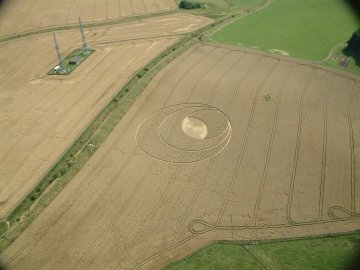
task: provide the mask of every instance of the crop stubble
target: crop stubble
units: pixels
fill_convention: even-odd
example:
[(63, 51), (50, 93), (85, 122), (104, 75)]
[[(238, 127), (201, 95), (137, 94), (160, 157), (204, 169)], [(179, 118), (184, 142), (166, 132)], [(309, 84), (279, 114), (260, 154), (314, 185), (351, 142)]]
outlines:
[[(353, 135), (360, 130), (360, 109), (356, 105), (360, 100), (359, 79), (297, 62), (227, 47), (208, 45), (195, 45), (157, 75), (111, 134), (105, 143), (73, 180), (42, 214), (2, 255), (12, 270), (30, 266), (36, 269), (59, 269), (66, 265), (67, 269), (150, 269), (157, 268), (186, 255), (214, 240), (261, 240), (303, 237), (350, 231), (360, 228), (358, 207), (359, 165), (359, 137)], [(228, 144), (218, 153), (198, 162), (174, 163), (157, 159), (141, 150), (142, 138), (136, 138), (136, 133), (143, 120), (153, 113), (180, 104), (191, 106), (211, 106), (224, 113), (230, 121), (231, 137)], [(178, 127), (185, 115), (181, 113), (165, 118), (158, 131), (169, 144), (197, 151), (201, 141), (180, 136)], [(212, 122), (208, 110), (202, 116), (210, 131)]]

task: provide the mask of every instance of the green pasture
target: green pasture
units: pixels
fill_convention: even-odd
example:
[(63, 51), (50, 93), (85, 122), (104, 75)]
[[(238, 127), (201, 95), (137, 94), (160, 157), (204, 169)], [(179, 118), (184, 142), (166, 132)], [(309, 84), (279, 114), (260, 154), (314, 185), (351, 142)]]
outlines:
[(194, 269), (201, 270), (223, 270), (228, 269), (245, 270), (249, 269), (254, 270), (296, 270), (341, 270), (346, 269), (353, 263), (354, 257), (358, 254), (360, 246), (360, 233), (353, 234), (334, 236), (319, 238), (278, 242), (261, 243), (245, 245), (224, 243), (215, 243), (201, 250), (193, 255), (167, 267), (163, 270), (190, 270)]
[[(346, 4), (344, 0), (304, 0), (300, 1), (296, 0), (272, 0), (270, 4), (264, 8), (245, 16), (226, 26), (215, 33), (211, 37), (214, 41), (223, 43), (232, 44), (268, 51), (273, 51), (278, 53), (287, 54), (293, 57), (317, 61), (325, 59), (334, 46), (349, 39), (352, 34), (358, 27), (359, 23), (350, 9)], [(226, 2), (242, 2), (239, 0), (230, 0)], [(253, 1), (245, 0), (245, 4)]]

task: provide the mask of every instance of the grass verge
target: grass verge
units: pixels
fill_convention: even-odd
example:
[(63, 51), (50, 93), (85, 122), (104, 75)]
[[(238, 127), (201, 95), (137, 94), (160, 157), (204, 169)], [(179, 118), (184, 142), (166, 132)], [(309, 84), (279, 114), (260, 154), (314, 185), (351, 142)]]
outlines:
[[(75, 49), (68, 55), (63, 59), (63, 70), (62, 70), (56, 66), (57, 67), (51, 69), (47, 74), (50, 75), (66, 75), (70, 74), (73, 70), (88, 58), (95, 50), (88, 49), (86, 52), (82, 49)], [(76, 58), (77, 56), (79, 59), (77, 63), (73, 64), (69, 63), (72, 58)]]
[(6, 222), (5, 221), (1, 221), (0, 224), (0, 235), (2, 235), (6, 233), (8, 229), (8, 226)]
[(233, 244), (221, 242), (213, 244), (192, 255), (164, 268), (164, 270), (173, 270), (202, 269), (206, 270), (219, 269), (255, 269), (266, 269), (287, 270), (291, 269), (312, 270), (338, 270), (347, 269), (352, 263), (360, 248), (360, 232), (346, 235), (329, 236), (318, 238), (298, 240), (249, 244)]
[(343, 51), (346, 47), (348, 45), (344, 42), (345, 43), (340, 44), (334, 48), (331, 52), (329, 56), (326, 60), (319, 62), (322, 64), (329, 67), (340, 69), (344, 71), (356, 74), (360, 74), (360, 66), (356, 65), (356, 63), (355, 59), (351, 56), (345, 55)]

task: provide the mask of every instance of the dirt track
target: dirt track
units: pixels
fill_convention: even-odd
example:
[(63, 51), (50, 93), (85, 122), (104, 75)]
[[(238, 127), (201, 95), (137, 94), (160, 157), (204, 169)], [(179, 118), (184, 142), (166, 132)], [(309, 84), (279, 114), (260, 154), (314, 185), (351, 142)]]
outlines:
[[(0, 12), (1, 19), (0, 22), (0, 36), (3, 36), (53, 26), (77, 23), (79, 15), (84, 22), (92, 22), (108, 20), (131, 16), (157, 12), (175, 9), (177, 7), (174, 0), (108, 0), (104, 1), (84, 0), (67, 0), (59, 2), (52, 0), (43, 1), (41, 0), (13, 0), (9, 1), (4, 1), (4, 6)], [(16, 18), (21, 18), (21, 20), (15, 19)]]
[[(165, 16), (145, 20), (140, 23), (131, 23), (109, 28), (97, 28), (86, 32), (90, 46), (97, 51), (69, 76), (47, 76), (46, 74), (56, 63), (56, 55), (51, 33), (2, 43), (0, 45), (0, 59), (3, 68), (0, 74), (0, 180), (0, 218), (4, 218), (8, 213), (28, 191), (32, 189), (42, 175), (57, 159), (89, 122), (107, 103), (110, 99), (138, 68), (146, 64), (158, 54), (177, 40), (178, 36), (158, 38), (159, 35), (178, 35), (198, 28), (210, 22), (209, 19), (179, 14), (171, 17)], [(58, 32), (58, 40), (64, 55), (68, 54), (75, 48), (81, 46), (79, 31)], [(153, 26), (157, 24), (159, 20), (169, 20), (168, 29), (157, 29)], [(185, 24), (188, 30), (182, 30)]]
[[(103, 145), (74, 179), (40, 216), (2, 255), (10, 269), (156, 269), (190, 253), (215, 239), (238, 240), (257, 240), (301, 237), (351, 231), (360, 228), (359, 214), (360, 194), (360, 135), (360, 81), (345, 75), (291, 61), (232, 48), (208, 45), (196, 45), (167, 67), (153, 80)], [(186, 117), (196, 118), (207, 126), (207, 137), (203, 140), (191, 138), (182, 132), (181, 127)]]

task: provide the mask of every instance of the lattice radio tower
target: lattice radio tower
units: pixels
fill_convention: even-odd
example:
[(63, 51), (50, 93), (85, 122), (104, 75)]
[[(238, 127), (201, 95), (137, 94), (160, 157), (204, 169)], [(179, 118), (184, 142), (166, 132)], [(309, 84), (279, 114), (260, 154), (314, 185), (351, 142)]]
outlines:
[(80, 28), (81, 35), (82, 39), (83, 45), (82, 51), (85, 53), (89, 53), (89, 47), (87, 43), (86, 43), (83, 27), (83, 25), (82, 25), (80, 17), (78, 17)]
[(64, 63), (63, 58), (62, 58), (59, 50), (59, 46), (57, 41), (55, 33), (53, 33), (54, 40), (55, 44), (56, 52), (57, 50), (57, 55), (58, 65), (60, 70), (58, 71), (62, 72), (65, 72)]

